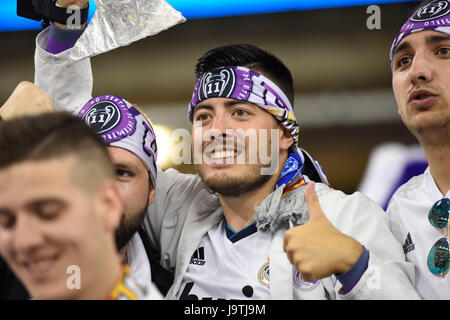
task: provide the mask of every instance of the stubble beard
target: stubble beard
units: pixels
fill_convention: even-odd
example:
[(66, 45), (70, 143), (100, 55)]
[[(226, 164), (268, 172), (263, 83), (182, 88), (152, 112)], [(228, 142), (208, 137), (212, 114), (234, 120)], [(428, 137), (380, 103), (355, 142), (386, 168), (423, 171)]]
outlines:
[(146, 207), (138, 211), (138, 213), (123, 213), (121, 220), (119, 227), (115, 230), (115, 237), (116, 245), (119, 251), (123, 249), (138, 231), (143, 221), (147, 211), (147, 205)]
[[(260, 188), (269, 182), (274, 175), (275, 172), (264, 170), (271, 167), (272, 163), (264, 164), (260, 163), (260, 156), (261, 148), (258, 141), (258, 150), (256, 154), (256, 163), (251, 162), (249, 154), (252, 153), (248, 140), (238, 139), (237, 145), (237, 149), (243, 149), (245, 153), (245, 164), (225, 164), (220, 169), (220, 165), (208, 164), (196, 164), (195, 166), (202, 180), (210, 190), (224, 197), (237, 197)], [(270, 136), (265, 149), (272, 162), (271, 152), (272, 150), (272, 141)], [(231, 172), (231, 174), (219, 172), (223, 169)], [(275, 163), (278, 163), (279, 159), (277, 156)], [(208, 174), (208, 170), (215, 170)], [(230, 165), (234, 167), (228, 168), (225, 167)]]
[(421, 144), (442, 146), (449, 145), (450, 139), (450, 116), (447, 111), (447, 113), (438, 113), (431, 115), (432, 119), (427, 119), (427, 121), (421, 121), (421, 119), (416, 119), (410, 123), (404, 122), (409, 131), (416, 137)]
[(245, 170), (246, 174), (237, 176), (222, 176), (213, 174), (208, 176), (205, 174), (202, 165), (197, 165), (197, 170), (202, 180), (209, 189), (214, 192), (225, 197), (237, 197), (241, 195), (257, 189), (265, 185), (272, 177), (272, 175), (260, 175), (262, 165), (255, 165), (247, 166), (248, 170)]

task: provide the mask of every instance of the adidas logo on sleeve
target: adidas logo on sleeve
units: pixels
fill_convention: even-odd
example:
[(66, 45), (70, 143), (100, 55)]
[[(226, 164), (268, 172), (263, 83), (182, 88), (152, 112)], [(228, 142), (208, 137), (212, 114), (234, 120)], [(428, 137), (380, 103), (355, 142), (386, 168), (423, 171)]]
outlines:
[(224, 219), (219, 224), (210, 229), (200, 242), (197, 248), (192, 254), (180, 288), (177, 294), (177, 298), (182, 299), (206, 300), (227, 299), (270, 299), (269, 265), (268, 261), (272, 240), (272, 235), (258, 232), (254, 224), (250, 225), (239, 232), (233, 232), (226, 227)]
[(204, 266), (206, 262), (205, 257), (204, 251), (204, 247), (199, 247), (193, 254), (189, 263), (190, 264), (201, 266)]
[(404, 253), (406, 254), (414, 250), (415, 249), (415, 245), (412, 240), (410, 233), (408, 233), (403, 246)]

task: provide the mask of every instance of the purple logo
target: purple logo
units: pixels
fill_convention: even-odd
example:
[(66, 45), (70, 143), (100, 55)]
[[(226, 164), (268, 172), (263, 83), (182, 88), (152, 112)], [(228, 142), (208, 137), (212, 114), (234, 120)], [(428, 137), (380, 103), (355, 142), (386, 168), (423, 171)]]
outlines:
[(430, 20), (442, 17), (450, 13), (450, 2), (447, 0), (440, 1), (436, 0), (422, 7), (412, 16), (410, 20), (413, 21), (418, 22)]
[(209, 98), (216, 97), (230, 97), (234, 90), (236, 81), (236, 77), (234, 71), (230, 68), (224, 68), (220, 69), (216, 69), (206, 73), (203, 77), (200, 84), (198, 95), (199, 100), (202, 101)]
[(83, 116), (83, 120), (98, 134), (100, 134), (110, 130), (116, 126), (121, 119), (120, 109), (114, 104), (105, 101), (97, 104), (90, 108), (88, 112)]
[(136, 128), (136, 121), (134, 116), (130, 111), (127, 104), (120, 98), (115, 96), (101, 96), (92, 99), (85, 105), (79, 113), (79, 115), (97, 134), (101, 136), (105, 143), (110, 143), (124, 138), (133, 134)]
[(316, 288), (319, 284), (319, 280), (315, 280), (311, 282), (309, 282), (303, 279), (301, 275), (298, 271), (294, 269), (293, 272), (293, 283), (296, 288), (302, 291), (307, 292), (311, 291)]

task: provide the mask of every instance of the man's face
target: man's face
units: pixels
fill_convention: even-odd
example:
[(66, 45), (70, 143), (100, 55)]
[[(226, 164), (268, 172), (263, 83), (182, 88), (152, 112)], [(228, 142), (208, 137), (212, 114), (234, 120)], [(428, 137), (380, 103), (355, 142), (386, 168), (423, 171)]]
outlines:
[[(208, 187), (224, 196), (237, 196), (256, 189), (277, 177), (279, 172), (279, 153), (281, 149), (286, 151), (293, 140), (284, 133), (276, 119), (266, 111), (252, 103), (226, 98), (210, 98), (203, 101), (196, 106), (193, 117), (192, 138), (192, 143), (194, 150), (194, 157), (202, 163), (195, 165), (202, 179)], [(263, 169), (275, 165), (275, 170), (269, 174), (265, 174)], [(201, 144), (201, 148), (196, 146)]]
[[(98, 194), (88, 196), (73, 179), (73, 160), (60, 158), (55, 160), (37, 161), (25, 161), (0, 170), (0, 252), (13, 270), (27, 288), (32, 297), (39, 299), (75, 299), (82, 296), (95, 282), (95, 278), (105, 270), (101, 262), (106, 252), (105, 248), (112, 239), (114, 228), (118, 226), (119, 215), (115, 215), (116, 222), (112, 221), (114, 213), (100, 205)], [(67, 280), (70, 275), (68, 271), (70, 266), (77, 266), (81, 272), (80, 282), (81, 290), (67, 288)], [(108, 248), (113, 248), (110, 243)]]
[(439, 32), (431, 31), (420, 31), (407, 36), (397, 47), (393, 57), (393, 76), (392, 80), (394, 93), (398, 106), (398, 111), (405, 125), (419, 138), (436, 128), (438, 133), (442, 128), (448, 128), (450, 123), (450, 36)]
[(131, 239), (138, 230), (142, 222), (147, 211), (147, 207), (153, 202), (154, 196), (154, 189), (149, 180), (149, 174), (144, 164), (136, 155), (129, 151), (118, 147), (108, 147), (109, 153), (116, 171), (116, 179), (122, 201), (124, 205), (124, 214), (119, 227), (116, 232), (116, 242), (120, 251)]

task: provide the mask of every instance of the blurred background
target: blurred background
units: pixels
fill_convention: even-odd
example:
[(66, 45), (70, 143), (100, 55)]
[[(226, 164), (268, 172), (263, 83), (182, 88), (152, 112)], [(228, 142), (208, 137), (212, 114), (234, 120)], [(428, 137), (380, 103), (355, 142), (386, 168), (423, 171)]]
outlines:
[[(395, 100), (392, 91), (388, 53), (395, 35), (417, 5), (417, 1), (281, 1), (212, 0), (194, 1), (168, 0), (189, 20), (157, 35), (91, 59), (94, 76), (94, 95), (112, 94), (120, 96), (144, 108), (158, 128), (158, 144), (160, 149), (167, 149), (167, 155), (160, 153), (160, 164), (163, 168), (174, 167), (183, 172), (195, 172), (192, 165), (175, 166), (170, 160), (171, 132), (178, 128), (190, 129), (191, 125), (187, 118), (187, 106), (195, 83), (194, 66), (198, 58), (209, 49), (219, 46), (237, 43), (252, 43), (280, 57), (292, 72), (296, 95), (295, 112), (301, 128), (301, 145), (320, 162), (332, 186), (350, 194), (367, 183), (380, 187), (384, 193), (389, 192), (382, 182), (394, 178), (379, 164), (376, 170), (370, 169), (370, 159), (377, 147), (385, 145), (405, 150), (416, 145), (416, 140), (403, 125), (397, 113)], [(0, 80), (0, 104), (5, 101), (18, 83), (23, 80), (33, 81), (34, 73), (33, 60), (36, 35), (39, 31), (39, 22), (21, 26), (25, 19), (15, 17), (15, 0), (0, 0), (5, 3), (0, 18), (2, 22), (0, 61), (2, 73)], [(379, 29), (368, 29), (367, 20), (373, 15), (366, 12), (370, 4), (376, 4), (380, 10)], [(399, 156), (384, 162), (385, 167), (393, 168), (402, 161)], [(420, 158), (420, 149), (415, 149), (414, 154)], [(12, 17), (6, 17), (9, 11)], [(29, 30), (16, 31), (22, 28)]]

